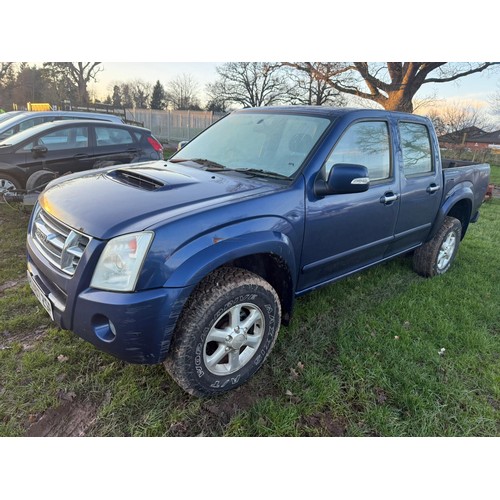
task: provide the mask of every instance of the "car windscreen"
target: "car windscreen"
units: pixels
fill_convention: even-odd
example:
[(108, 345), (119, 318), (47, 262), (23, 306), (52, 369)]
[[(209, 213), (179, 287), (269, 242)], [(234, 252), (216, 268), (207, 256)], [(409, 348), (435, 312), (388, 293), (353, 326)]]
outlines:
[(236, 112), (220, 120), (189, 143), (172, 158), (176, 163), (185, 160), (204, 160), (205, 164), (209, 161), (212, 165), (217, 164), (226, 169), (262, 171), (291, 178), (295, 174), (330, 123), (330, 119), (323, 117), (286, 113)]

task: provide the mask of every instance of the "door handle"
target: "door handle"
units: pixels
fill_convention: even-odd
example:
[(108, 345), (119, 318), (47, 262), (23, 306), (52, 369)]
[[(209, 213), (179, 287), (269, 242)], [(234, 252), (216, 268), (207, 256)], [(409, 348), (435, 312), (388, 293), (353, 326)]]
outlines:
[(434, 183), (427, 187), (426, 191), (430, 194), (431, 194), (439, 190), (441, 188)]
[(380, 198), (380, 202), (384, 204), (389, 204), (399, 199), (399, 195), (391, 192), (389, 192)]
[(79, 153), (80, 154), (75, 154), (73, 158), (77, 160), (85, 159), (89, 157), (88, 156), (87, 154)]

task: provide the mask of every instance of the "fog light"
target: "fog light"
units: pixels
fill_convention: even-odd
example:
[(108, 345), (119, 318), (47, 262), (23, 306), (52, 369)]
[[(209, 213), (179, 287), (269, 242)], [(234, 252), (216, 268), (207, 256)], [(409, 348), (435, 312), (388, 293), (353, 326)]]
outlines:
[(116, 330), (114, 325), (106, 316), (98, 314), (93, 317), (92, 322), (92, 326), (94, 330), (95, 335), (101, 340), (108, 343), (113, 341), (116, 337)]

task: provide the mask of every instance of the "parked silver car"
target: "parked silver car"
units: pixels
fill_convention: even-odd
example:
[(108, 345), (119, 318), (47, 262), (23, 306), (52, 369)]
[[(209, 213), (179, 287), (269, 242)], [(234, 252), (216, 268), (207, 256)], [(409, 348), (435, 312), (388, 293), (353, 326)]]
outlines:
[(122, 119), (115, 115), (103, 113), (68, 111), (28, 111), (20, 113), (16, 112), (9, 118), (0, 121), (0, 141), (17, 133), (42, 123), (60, 120), (88, 119), (105, 121), (117, 123), (123, 123)]

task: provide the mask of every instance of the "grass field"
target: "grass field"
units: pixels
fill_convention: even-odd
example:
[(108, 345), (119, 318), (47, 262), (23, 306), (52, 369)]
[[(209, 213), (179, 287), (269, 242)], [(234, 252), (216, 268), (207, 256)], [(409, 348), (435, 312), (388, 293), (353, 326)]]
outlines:
[(57, 328), (38, 304), (25, 280), (25, 232), (29, 214), (0, 203), (0, 436), (446, 436), (500, 436), (500, 200), (496, 199), (483, 205), (479, 222), (471, 226), (452, 269), (442, 277), (424, 280), (412, 271), (410, 258), (399, 258), (299, 299), (291, 326), (282, 329), (275, 347), (265, 365), (248, 384), (227, 395), (212, 399), (196, 399), (184, 393), (167, 375), (162, 366), (131, 366), (100, 352), (71, 333)]

